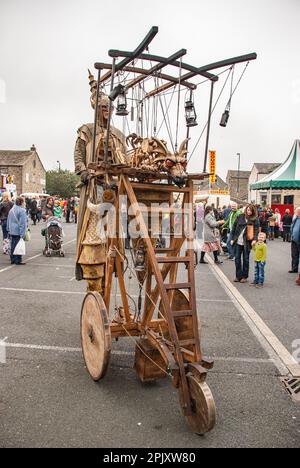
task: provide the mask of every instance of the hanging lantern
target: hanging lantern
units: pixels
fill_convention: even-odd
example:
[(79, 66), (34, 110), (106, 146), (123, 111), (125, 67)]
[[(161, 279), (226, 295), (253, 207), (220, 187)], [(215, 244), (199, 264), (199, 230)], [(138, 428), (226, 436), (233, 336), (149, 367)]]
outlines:
[(127, 110), (127, 101), (125, 91), (123, 88), (123, 92), (118, 96), (117, 105), (116, 115), (119, 116), (127, 116), (129, 112)]
[(229, 116), (229, 109), (227, 106), (223, 114), (222, 115), (220, 123), (220, 126), (225, 127), (226, 127), (228, 122)]
[(185, 110), (186, 126), (189, 127), (197, 126), (198, 124), (196, 120), (197, 118), (196, 112), (194, 106), (194, 104), (191, 98), (185, 102)]
[(124, 93), (124, 86), (120, 84), (118, 84), (111, 92), (109, 95), (109, 99), (112, 101), (114, 101), (120, 94)]
[(145, 271), (145, 252), (143, 248), (138, 248), (135, 255), (135, 270), (141, 272)]

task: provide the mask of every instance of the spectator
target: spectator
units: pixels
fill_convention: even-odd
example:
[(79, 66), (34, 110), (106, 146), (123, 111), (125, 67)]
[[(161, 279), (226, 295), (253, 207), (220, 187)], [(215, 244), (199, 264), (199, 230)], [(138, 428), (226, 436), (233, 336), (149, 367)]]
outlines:
[(20, 265), (26, 265), (22, 261), (22, 255), (14, 255), (14, 251), (20, 239), (25, 239), (26, 232), (27, 228), (27, 217), (26, 210), (24, 207), (24, 199), (20, 197), (17, 197), (15, 205), (9, 212), (7, 223), (7, 230), (10, 236), (11, 240), (11, 264)]
[(292, 267), (289, 273), (298, 273), (299, 264), (300, 248), (300, 207), (298, 207), (295, 211), (295, 216), (291, 229), (291, 245), (292, 263)]
[(231, 211), (229, 217), (223, 226), (223, 230), (228, 230), (227, 238), (227, 242), (228, 258), (232, 261), (235, 257), (235, 249), (232, 245), (231, 243), (232, 239), (232, 229), (235, 222), (237, 218), (241, 213), (241, 212), (238, 208), (237, 204), (233, 201), (231, 204)]
[(231, 207), (229, 204), (228, 207), (224, 206), (223, 209), (223, 218), (226, 222), (227, 221), (231, 212)]
[(204, 243), (202, 248), (201, 255), (200, 263), (206, 264), (207, 263), (204, 259), (206, 253), (212, 252), (214, 256), (215, 263), (219, 264), (223, 263), (218, 259), (219, 248), (220, 250), (218, 239), (215, 233), (215, 229), (219, 227), (224, 224), (224, 220), (216, 221), (213, 210), (212, 206), (206, 206), (204, 216)]
[(5, 192), (3, 195), (1, 204), (0, 205), (0, 222), (2, 230), (3, 235), (3, 254), (7, 254), (8, 251), (7, 246), (7, 242), (5, 242), (8, 238), (7, 226), (7, 222), (8, 216), (10, 211), (14, 204), (10, 201), (10, 197), (9, 193)]
[(203, 205), (200, 203), (199, 203), (196, 209), (196, 229), (197, 237), (198, 239), (202, 238), (203, 232), (203, 226), (204, 210)]
[(291, 217), (290, 211), (291, 210), (287, 209), (282, 219), (283, 227), (283, 242), (291, 242), (291, 227), (293, 220), (292, 215)]
[(53, 197), (49, 197), (47, 200), (46, 205), (43, 210), (43, 219), (47, 221), (48, 218), (52, 216), (54, 216), (54, 201)]
[(261, 232), (265, 234), (267, 240), (269, 237), (269, 216), (267, 207), (262, 210), (260, 210), (259, 215), (259, 220), (260, 224)]
[(275, 228), (274, 230), (276, 240), (278, 238), (279, 238), (280, 227), (281, 223), (281, 215), (278, 208), (276, 208), (275, 211)]
[(272, 210), (270, 209), (268, 210), (269, 226), (269, 240), (270, 240), (274, 241), (275, 235), (275, 234), (276, 216), (274, 215)]
[(254, 257), (255, 263), (255, 275), (253, 283), (251, 283), (252, 286), (256, 286), (258, 288), (262, 288), (264, 284), (265, 278), (265, 268), (267, 256), (267, 247), (265, 243), (266, 239), (266, 235), (263, 231), (258, 234), (258, 242), (253, 245), (253, 247), (255, 258)]
[(259, 223), (256, 208), (252, 205), (248, 205), (245, 210), (245, 213), (239, 215), (234, 223), (232, 231), (232, 239), (231, 244), (236, 246), (235, 258), (236, 274), (235, 282), (246, 283), (249, 276), (249, 260), (251, 249), (257, 240), (259, 231)]
[(63, 213), (63, 209), (60, 205), (60, 204), (59, 200), (55, 200), (54, 203), (53, 213), (56, 218), (61, 219)]
[(34, 226), (35, 224), (36, 226), (37, 217), (38, 213), (38, 209), (36, 197), (31, 200), (30, 209), (30, 215)]

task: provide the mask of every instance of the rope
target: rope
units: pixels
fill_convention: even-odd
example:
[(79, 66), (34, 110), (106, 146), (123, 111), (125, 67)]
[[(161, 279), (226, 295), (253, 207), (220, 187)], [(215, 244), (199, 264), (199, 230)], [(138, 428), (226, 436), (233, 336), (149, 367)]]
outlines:
[(176, 122), (176, 128), (175, 147), (175, 151), (177, 151), (178, 141), (178, 134), (179, 116), (180, 103), (181, 91), (181, 84), (182, 66), (182, 56), (180, 59), (180, 60), (179, 81), (178, 86), (179, 87), (178, 92), (177, 113)]
[(169, 128), (168, 123), (166, 117), (168, 114), (166, 113), (165, 115), (162, 102), (161, 97), (159, 94), (159, 100), (161, 107), (162, 112), (164, 117), (164, 122), (165, 120), (167, 130), (170, 140), (173, 151), (174, 153), (175, 151), (174, 145), (173, 143), (173, 139), (171, 131), (171, 128)]
[(132, 337), (124, 326), (125, 325), (121, 324), (122, 327), (128, 336), (138, 348), (145, 356), (148, 360), (149, 360), (158, 368), (165, 374), (169, 377), (172, 378), (172, 374), (168, 373), (166, 370), (161, 367), (147, 354), (144, 351), (139, 344), (137, 340), (136, 340)]
[[(172, 102), (173, 98), (175, 94), (176, 87), (176, 85), (173, 89), (172, 93), (162, 93), (163, 96), (165, 101), (165, 106), (166, 104), (166, 95), (168, 94), (172, 94), (168, 105), (167, 107), (166, 105), (167, 109), (167, 113), (168, 113), (170, 106)], [(159, 133), (161, 129), (164, 122), (164, 119), (163, 119), (160, 126), (158, 132), (156, 133)]]
[[(203, 135), (208, 124), (208, 119), (196, 143), (194, 147), (188, 160), (188, 164), (189, 163), (200, 141)], [(213, 113), (223, 92), (229, 78), (231, 72), (231, 68), (230, 70), (222, 88), (216, 101), (215, 104), (212, 109), (211, 115), (211, 117)]]
[[(137, 280), (140, 287), (144, 287), (143, 286), (142, 282), (141, 284), (137, 276), (135, 271), (131, 268), (129, 264), (128, 263), (128, 267), (131, 272)], [(146, 295), (154, 307), (156, 308), (156, 305), (149, 294), (146, 291), (145, 293)], [(125, 257), (121, 254), (116, 246), (114, 247), (117, 252), (123, 261), (126, 261)], [(158, 309), (158, 314), (167, 322), (166, 318), (162, 315), (162, 314)]]

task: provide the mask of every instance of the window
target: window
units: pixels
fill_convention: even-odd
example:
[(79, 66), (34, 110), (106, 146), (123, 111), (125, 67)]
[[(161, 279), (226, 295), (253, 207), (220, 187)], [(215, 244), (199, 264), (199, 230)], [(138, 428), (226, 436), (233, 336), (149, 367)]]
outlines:
[(294, 203), (294, 195), (287, 195), (289, 196), (284, 196), (284, 204), (287, 205), (293, 205)]
[(272, 194), (272, 205), (280, 205), (281, 203), (281, 194)]
[(25, 175), (25, 182), (28, 183), (29, 183), (29, 175), (27, 172)]
[(35, 170), (36, 166), (36, 161), (34, 158), (33, 163), (33, 167)]
[(261, 204), (264, 205), (268, 204), (267, 203), (267, 193), (260, 193)]

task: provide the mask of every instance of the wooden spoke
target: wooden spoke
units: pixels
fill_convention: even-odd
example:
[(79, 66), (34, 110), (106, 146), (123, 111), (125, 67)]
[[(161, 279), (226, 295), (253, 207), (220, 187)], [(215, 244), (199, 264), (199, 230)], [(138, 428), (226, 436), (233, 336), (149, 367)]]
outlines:
[(96, 292), (91, 292), (86, 295), (82, 306), (81, 317), (81, 340), (84, 359), (87, 369), (93, 380), (97, 381), (105, 376), (109, 362), (111, 350), (111, 331), (106, 308), (101, 295)]

